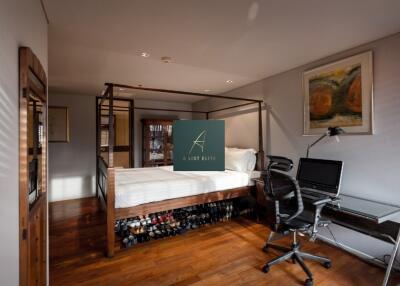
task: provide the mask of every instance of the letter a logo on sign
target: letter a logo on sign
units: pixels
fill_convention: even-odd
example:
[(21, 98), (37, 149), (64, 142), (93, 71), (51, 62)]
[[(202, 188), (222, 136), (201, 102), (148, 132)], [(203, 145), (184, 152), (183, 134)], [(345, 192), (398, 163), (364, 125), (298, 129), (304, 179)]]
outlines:
[(205, 140), (207, 132), (206, 130), (203, 130), (193, 142), (192, 146), (189, 152), (189, 154), (191, 154), (194, 147), (197, 146), (200, 148), (202, 153), (204, 152), (205, 142)]

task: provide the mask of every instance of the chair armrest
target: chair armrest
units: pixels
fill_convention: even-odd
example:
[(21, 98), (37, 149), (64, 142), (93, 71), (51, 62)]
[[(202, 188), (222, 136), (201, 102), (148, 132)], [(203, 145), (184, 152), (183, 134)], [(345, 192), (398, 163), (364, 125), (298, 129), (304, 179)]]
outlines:
[(323, 199), (313, 202), (313, 205), (316, 206), (323, 205), (322, 207), (326, 205), (327, 203), (332, 202), (332, 199), (330, 198), (325, 198), (327, 199)]
[[(318, 230), (317, 231), (317, 227), (319, 226), (319, 224), (321, 217), (321, 212), (323, 208), (327, 203), (332, 202), (332, 199), (330, 198), (326, 198), (312, 203), (315, 207), (314, 216), (314, 220), (310, 236), (311, 236), (311, 240), (315, 241)], [(328, 221), (324, 223), (325, 224), (329, 223), (328, 222)]]

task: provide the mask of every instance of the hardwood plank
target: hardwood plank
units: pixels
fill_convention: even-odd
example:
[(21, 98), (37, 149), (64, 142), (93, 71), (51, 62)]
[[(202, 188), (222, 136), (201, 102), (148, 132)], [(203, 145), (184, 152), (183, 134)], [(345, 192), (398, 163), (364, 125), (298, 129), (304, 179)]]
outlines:
[[(242, 218), (190, 231), (183, 235), (149, 242), (121, 251), (117, 250), (113, 259), (105, 258), (103, 254), (106, 237), (104, 231), (106, 216), (101, 210), (98, 202), (94, 197), (85, 199), (51, 203), (49, 208), (50, 222), (50, 285), (144, 285), (172, 285), (176, 286), (191, 285), (267, 285), (271, 286), (302, 285), (306, 277), (299, 266), (288, 262), (272, 267), (268, 274), (262, 273), (261, 269), (265, 262), (275, 257), (279, 252), (263, 253), (261, 249), (269, 232), (266, 226)], [(384, 274), (384, 270), (369, 264), (345, 252), (321, 242), (313, 243), (303, 239), (303, 250), (316, 254), (328, 256), (333, 260), (332, 269), (326, 269), (317, 263), (306, 261), (315, 277), (315, 285), (327, 286), (360, 285), (380, 285)], [(398, 276), (394, 276), (390, 285), (395, 285), (400, 282)], [(289, 245), (289, 239), (284, 239), (281, 244)]]

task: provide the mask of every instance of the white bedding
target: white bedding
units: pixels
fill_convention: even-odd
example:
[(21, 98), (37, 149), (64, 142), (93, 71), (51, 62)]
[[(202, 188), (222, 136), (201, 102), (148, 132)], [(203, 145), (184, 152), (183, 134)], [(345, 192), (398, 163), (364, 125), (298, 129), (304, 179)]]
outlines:
[(147, 203), (189, 196), (247, 186), (252, 184), (251, 178), (259, 177), (259, 172), (255, 171), (249, 172), (243, 172), (227, 170), (223, 171), (180, 171), (174, 172), (172, 166), (164, 166), (166, 167), (144, 168), (120, 169), (115, 169), (115, 208), (123, 208), (135, 206)]

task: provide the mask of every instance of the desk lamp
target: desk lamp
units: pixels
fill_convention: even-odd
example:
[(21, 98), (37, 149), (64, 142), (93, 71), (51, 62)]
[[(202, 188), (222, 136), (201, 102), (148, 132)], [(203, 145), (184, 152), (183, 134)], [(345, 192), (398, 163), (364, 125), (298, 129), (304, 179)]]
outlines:
[(345, 133), (343, 129), (339, 127), (328, 127), (328, 130), (320, 137), (314, 142), (313, 143), (308, 145), (307, 150), (307, 156), (305, 157), (309, 158), (309, 153), (310, 149), (324, 138), (328, 136), (330, 137), (332, 136), (336, 136), (336, 138), (338, 138), (337, 136), (341, 134)]

